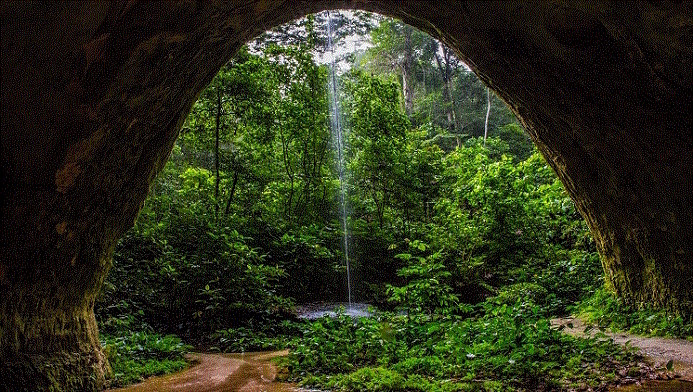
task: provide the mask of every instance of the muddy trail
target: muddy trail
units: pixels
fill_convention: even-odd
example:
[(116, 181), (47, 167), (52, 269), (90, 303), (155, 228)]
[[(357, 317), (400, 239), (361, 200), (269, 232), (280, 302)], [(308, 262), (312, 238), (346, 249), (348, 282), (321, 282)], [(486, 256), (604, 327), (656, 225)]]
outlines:
[[(638, 349), (639, 353), (649, 362), (647, 366), (651, 369), (650, 376), (657, 379), (651, 380), (633, 379), (631, 385), (623, 386), (613, 389), (617, 391), (629, 392), (642, 391), (688, 391), (693, 392), (693, 342), (682, 339), (654, 337), (646, 337), (623, 333), (612, 332), (607, 330), (601, 331), (597, 328), (589, 328), (581, 319), (574, 317), (565, 317), (551, 320), (552, 325), (558, 328), (562, 328), (563, 332), (577, 337), (594, 336), (601, 332), (617, 344), (630, 346)], [(672, 366), (672, 371), (665, 371), (667, 365), (671, 360)]]
[(277, 375), (277, 368), (270, 360), (275, 357), (287, 355), (287, 351), (235, 354), (214, 354), (200, 353), (190, 354), (188, 359), (192, 361), (193, 365), (182, 371), (169, 375), (150, 378), (139, 384), (129, 386), (124, 388), (109, 390), (111, 392), (161, 392), (165, 391), (186, 392), (292, 392), (305, 391), (292, 384), (276, 381)]

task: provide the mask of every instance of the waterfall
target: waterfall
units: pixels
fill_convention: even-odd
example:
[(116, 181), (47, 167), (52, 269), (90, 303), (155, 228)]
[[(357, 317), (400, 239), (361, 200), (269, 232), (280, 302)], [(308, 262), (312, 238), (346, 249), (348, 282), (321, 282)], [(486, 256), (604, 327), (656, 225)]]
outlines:
[(348, 301), (349, 309), (351, 309), (352, 303), (351, 288), (350, 267), (346, 205), (346, 194), (344, 180), (343, 136), (340, 121), (336, 74), (336, 61), (332, 39), (331, 18), (328, 10), (327, 14), (328, 18), (327, 22), (328, 36), (328, 48), (331, 58), (331, 81), (332, 103), (333, 108), (332, 129), (336, 140), (338, 155), (338, 172), (340, 188), (341, 220), (342, 220), (343, 238), (344, 252), (347, 276)]

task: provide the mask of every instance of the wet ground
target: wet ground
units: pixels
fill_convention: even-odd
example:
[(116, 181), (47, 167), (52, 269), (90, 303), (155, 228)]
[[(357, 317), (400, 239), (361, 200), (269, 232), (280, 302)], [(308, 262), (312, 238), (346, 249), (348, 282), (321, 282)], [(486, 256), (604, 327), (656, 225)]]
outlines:
[[(275, 357), (287, 355), (288, 351), (233, 354), (195, 353), (189, 355), (188, 359), (193, 363), (190, 367), (174, 374), (150, 378), (139, 384), (119, 389), (110, 390), (110, 392), (161, 392), (165, 391), (180, 392), (308, 392), (309, 390), (298, 388), (295, 384), (277, 381), (277, 368), (270, 360)], [(339, 313), (354, 317), (367, 317), (372, 314), (369, 310), (369, 305), (360, 303), (352, 303), (351, 307), (346, 303), (319, 303), (296, 307), (299, 318), (314, 319), (326, 316), (333, 316)]]
[(234, 354), (205, 354), (199, 353), (191, 354), (189, 359), (196, 364), (180, 372), (164, 376), (150, 378), (139, 384), (119, 389), (111, 390), (111, 392), (161, 392), (165, 391), (186, 392), (290, 392), (307, 391), (289, 383), (277, 382), (277, 368), (270, 360), (278, 356), (288, 355), (287, 351)]
[(611, 390), (614, 392), (693, 392), (693, 383), (687, 381), (671, 380), (654, 380), (643, 383), (633, 384), (625, 386), (620, 386)]
[[(280, 356), (286, 355), (287, 351), (249, 353), (241, 354), (191, 354), (189, 359), (196, 363), (192, 366), (178, 373), (159, 377), (152, 377), (142, 383), (119, 389), (112, 390), (109, 392), (162, 392), (166, 391), (185, 392), (311, 392), (311, 390), (302, 389), (290, 383), (276, 381), (277, 377), (277, 368), (271, 363), (271, 359)], [(614, 392), (693, 392), (693, 383), (679, 380), (651, 380), (643, 383), (636, 383), (611, 389)]]

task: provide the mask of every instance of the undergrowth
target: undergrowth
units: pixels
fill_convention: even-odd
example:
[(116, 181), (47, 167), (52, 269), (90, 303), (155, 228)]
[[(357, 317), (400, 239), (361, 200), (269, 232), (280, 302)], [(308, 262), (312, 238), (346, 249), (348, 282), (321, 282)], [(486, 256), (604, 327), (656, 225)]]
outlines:
[(145, 325), (140, 325), (141, 330), (132, 331), (132, 317), (122, 319), (111, 319), (102, 325), (102, 331), (100, 335), (101, 343), (111, 367), (112, 372), (107, 381), (108, 387), (118, 387), (142, 381), (146, 377), (171, 373), (185, 368), (187, 364), (184, 356), (192, 347), (183, 343), (180, 338), (174, 335), (163, 335), (154, 332)]
[(615, 345), (603, 336), (587, 339), (570, 337), (552, 328), (548, 319), (534, 303), (519, 301), (509, 306), (486, 301), (466, 316), (404, 315), (385, 313), (373, 318), (352, 319), (346, 316), (319, 319), (305, 324), (302, 337), (289, 341), (290, 355), (280, 360), (280, 365), (288, 369), (289, 379), (302, 385), (335, 391), (466, 391), (547, 390), (600, 388), (616, 380), (618, 372), (636, 362), (634, 352)]
[(604, 287), (595, 291), (593, 295), (585, 299), (576, 305), (573, 311), (588, 323), (595, 324), (616, 331), (624, 331), (635, 334), (647, 336), (657, 336), (682, 338), (693, 341), (693, 316), (686, 317), (674, 314), (665, 310), (656, 310), (647, 306), (636, 307), (625, 304), (623, 300), (619, 299)]
[(307, 322), (296, 319), (292, 320), (287, 319), (280, 322), (272, 321), (253, 326), (253, 328), (242, 327), (217, 330), (210, 337), (211, 344), (209, 351), (219, 351), (224, 353), (275, 350), (285, 349), (291, 339), (295, 339), (301, 335)]

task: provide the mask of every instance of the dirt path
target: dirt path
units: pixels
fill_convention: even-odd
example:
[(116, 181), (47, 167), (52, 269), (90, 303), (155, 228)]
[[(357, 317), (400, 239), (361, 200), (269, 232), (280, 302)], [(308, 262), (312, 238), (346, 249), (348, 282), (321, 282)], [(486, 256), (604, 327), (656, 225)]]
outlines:
[(292, 384), (275, 382), (277, 372), (276, 368), (270, 361), (273, 357), (288, 355), (287, 350), (274, 352), (235, 354), (208, 354), (196, 353), (190, 355), (190, 359), (198, 363), (189, 368), (177, 373), (159, 377), (152, 377), (139, 384), (119, 389), (111, 390), (111, 392), (159, 392), (164, 391), (187, 392), (296, 392), (300, 390)]
[[(682, 380), (693, 381), (693, 342), (682, 339), (637, 336), (624, 333), (615, 333), (608, 331), (603, 332), (618, 344), (624, 345), (629, 341), (631, 346), (639, 348), (641, 354), (651, 361), (655, 367), (665, 367), (667, 363), (671, 360), (673, 361), (673, 370)], [(573, 317), (566, 317), (551, 320), (552, 325), (556, 327), (564, 326), (563, 332), (567, 333), (574, 336), (585, 336), (585, 330), (587, 327), (581, 319)], [(596, 328), (594, 328), (588, 331), (589, 336), (593, 336), (600, 331)]]

